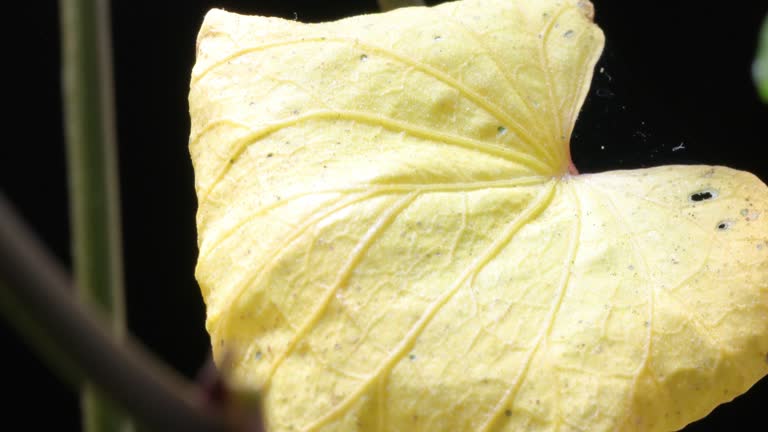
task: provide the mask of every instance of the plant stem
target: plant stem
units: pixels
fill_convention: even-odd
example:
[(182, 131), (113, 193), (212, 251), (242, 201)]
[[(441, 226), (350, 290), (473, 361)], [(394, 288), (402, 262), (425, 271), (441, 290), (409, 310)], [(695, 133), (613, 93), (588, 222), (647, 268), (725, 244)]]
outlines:
[(254, 417), (231, 418), (226, 411), (228, 407), (206, 405), (206, 397), (197, 387), (190, 384), (145, 352), (126, 335), (123, 341), (117, 341), (97, 312), (78, 301), (71, 295), (73, 287), (62, 267), (51, 257), (6, 202), (4, 197), (0, 192), (0, 304), (3, 314), (36, 350), (74, 385), (87, 379), (106, 395), (132, 414), (138, 423), (157, 431), (210, 432), (223, 432), (227, 424), (235, 426)]
[[(118, 341), (125, 335), (123, 293), (123, 280), (119, 212), (119, 194), (116, 155), (116, 140), (113, 92), (110, 18), (108, 0), (60, 0), (63, 76), (63, 103), (67, 146), (74, 276), (82, 300), (95, 305), (109, 319), (112, 332)], [(92, 432), (124, 430), (128, 425), (127, 419), (116, 411), (111, 404), (97, 395), (89, 383), (85, 383), (82, 393), (83, 421), (84, 430)]]
[(768, 103), (768, 15), (765, 15), (759, 37), (757, 55), (753, 65), (753, 76), (757, 85), (758, 91), (764, 102)]
[(415, 6), (425, 6), (425, 2), (422, 0), (378, 0), (379, 7), (381, 11), (386, 11), (402, 7)]

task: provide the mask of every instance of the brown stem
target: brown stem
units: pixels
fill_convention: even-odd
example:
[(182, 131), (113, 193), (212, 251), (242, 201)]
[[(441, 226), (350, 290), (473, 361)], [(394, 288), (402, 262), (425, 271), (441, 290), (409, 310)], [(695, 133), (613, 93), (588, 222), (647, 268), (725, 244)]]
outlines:
[(21, 221), (4, 197), (0, 192), (0, 306), (5, 317), (12, 321), (19, 331), (34, 338), (26, 340), (43, 354), (56, 354), (48, 360), (63, 360), (65, 370), (75, 370), (74, 381), (87, 381), (132, 414), (139, 423), (156, 430), (171, 431), (226, 431), (225, 415), (211, 408), (204, 407), (200, 391), (153, 358), (129, 338), (119, 342), (109, 330), (109, 325), (76, 300), (70, 278)]

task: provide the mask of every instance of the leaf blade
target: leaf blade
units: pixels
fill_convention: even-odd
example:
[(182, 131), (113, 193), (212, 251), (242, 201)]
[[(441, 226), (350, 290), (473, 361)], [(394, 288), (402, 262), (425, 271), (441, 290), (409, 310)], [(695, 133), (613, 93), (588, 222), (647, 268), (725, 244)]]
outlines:
[[(705, 217), (733, 217), (732, 209), (689, 202), (689, 195), (708, 187), (730, 187), (738, 200), (749, 190), (758, 213), (766, 209), (766, 187), (758, 180), (724, 168), (680, 167), (568, 177), (568, 139), (603, 43), (602, 33), (591, 23), (592, 7), (584, 1), (523, 3), (474, 0), (306, 26), (293, 22), (212, 12), (201, 30), (190, 98), (193, 125), (191, 146), (201, 204), (198, 216), (201, 255), (196, 273), (208, 306), (208, 326), (217, 354), (232, 353), (237, 384), (262, 388), (274, 429), (405, 430), (517, 430), (522, 428), (604, 430), (641, 428), (655, 430), (682, 427), (767, 372), (755, 360), (765, 334), (766, 257), (753, 245), (749, 257), (757, 268), (730, 282), (743, 288), (751, 324), (736, 344), (723, 348), (738, 359), (751, 358), (748, 372), (721, 368), (719, 350), (697, 357), (682, 348), (715, 346), (701, 320), (657, 282), (665, 247), (701, 238), (713, 245), (715, 222), (704, 228), (683, 213), (692, 205), (708, 208)], [(670, 414), (676, 402), (658, 394), (690, 395), (674, 386), (698, 380), (713, 389)], [(741, 308), (716, 290), (705, 294), (709, 317), (718, 316), (717, 298), (734, 310)], [(683, 326), (686, 343), (669, 336), (656, 340), (656, 323)], [(657, 363), (671, 384), (653, 386), (659, 377), (641, 374)], [(703, 373), (667, 353), (683, 353), (704, 363)], [(766, 230), (764, 225), (734, 224), (732, 233), (748, 228), (755, 240)], [(696, 278), (696, 272), (675, 271), (667, 262), (662, 268), (681, 280)], [(672, 233), (664, 238), (651, 223), (657, 219)], [(685, 261), (687, 269), (704, 266), (702, 257)], [(643, 184), (645, 197), (630, 196)], [(678, 297), (701, 299), (694, 290)], [(654, 342), (668, 351), (653, 351)]]

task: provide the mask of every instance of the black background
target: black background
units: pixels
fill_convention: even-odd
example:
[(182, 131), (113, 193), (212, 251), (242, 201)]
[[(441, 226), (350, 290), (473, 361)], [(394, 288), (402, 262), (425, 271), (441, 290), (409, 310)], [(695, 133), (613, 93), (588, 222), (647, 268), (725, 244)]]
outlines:
[[(209, 343), (204, 328), (204, 306), (193, 276), (196, 253), (193, 176), (186, 145), (189, 129), (186, 99), (196, 34), (204, 14), (212, 6), (249, 14), (274, 15), (306, 21), (328, 20), (376, 10), (375, 1), (163, 1), (115, 1), (112, 6), (128, 318), (130, 331), (163, 360), (187, 376), (193, 376), (206, 359)], [(596, 0), (596, 19), (608, 39), (592, 88), (574, 133), (573, 152), (575, 164), (584, 172), (675, 163), (721, 164), (750, 171), (768, 182), (768, 164), (762, 155), (768, 133), (768, 107), (759, 101), (749, 74), (760, 25), (768, 7), (764, 1), (738, 2), (738, 6), (726, 7), (723, 2), (685, 1), (672, 2)], [(60, 103), (58, 11), (55, 1), (27, 2), (4, 9), (5, 30), (12, 29), (2, 51), (4, 71), (11, 76), (4, 81), (4, 132), (0, 152), (0, 188), (65, 265), (70, 263), (66, 177)], [(77, 396), (45, 366), (2, 321), (0, 328), (3, 370), (11, 379), (1, 381), (6, 394), (2, 422), (33, 430), (54, 426), (61, 430), (76, 430), (79, 424)], [(706, 419), (688, 427), (685, 431), (712, 431), (730, 428), (761, 431), (768, 402), (768, 379), (764, 379), (747, 394), (719, 408)]]

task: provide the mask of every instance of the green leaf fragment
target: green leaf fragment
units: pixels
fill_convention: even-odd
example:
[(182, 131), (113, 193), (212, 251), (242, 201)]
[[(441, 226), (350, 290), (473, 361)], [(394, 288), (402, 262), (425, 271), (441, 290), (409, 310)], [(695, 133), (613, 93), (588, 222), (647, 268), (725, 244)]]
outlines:
[(758, 49), (755, 61), (753, 65), (753, 77), (757, 85), (758, 91), (764, 102), (768, 103), (768, 17), (767, 15), (763, 22), (759, 40)]

